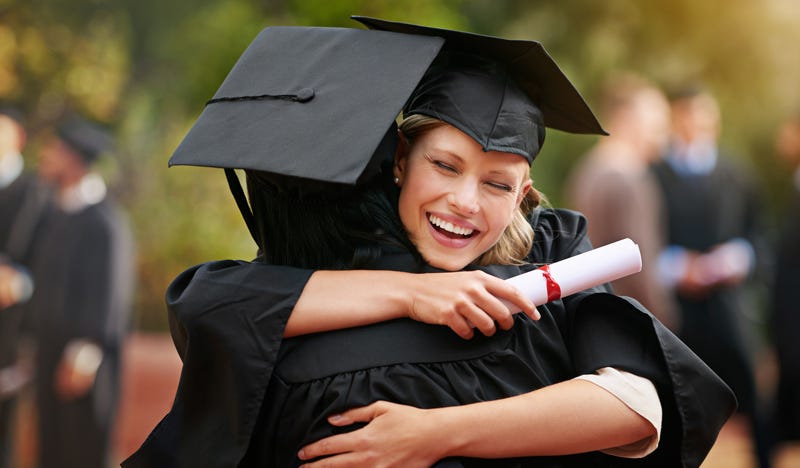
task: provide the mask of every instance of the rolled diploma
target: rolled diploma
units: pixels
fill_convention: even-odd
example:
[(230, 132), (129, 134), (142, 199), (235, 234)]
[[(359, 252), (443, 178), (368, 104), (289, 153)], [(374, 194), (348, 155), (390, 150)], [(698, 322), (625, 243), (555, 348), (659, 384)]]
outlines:
[[(621, 278), (641, 271), (642, 265), (641, 256), (638, 246), (631, 239), (626, 238), (540, 268), (505, 280), (518, 289), (537, 306), (565, 296)], [(551, 279), (558, 287), (553, 289), (553, 282), (548, 295), (548, 285), (547, 270)], [(521, 310), (505, 301), (504, 301), (513, 314)]]

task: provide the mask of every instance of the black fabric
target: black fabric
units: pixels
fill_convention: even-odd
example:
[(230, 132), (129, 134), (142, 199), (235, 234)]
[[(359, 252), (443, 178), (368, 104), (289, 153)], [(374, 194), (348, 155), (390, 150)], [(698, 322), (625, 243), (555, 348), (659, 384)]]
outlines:
[[(661, 447), (642, 460), (627, 460), (596, 453), (571, 456), (499, 460), (447, 459), (436, 466), (571, 467), (604, 466), (698, 466), (712, 445), (717, 432), (736, 404), (729, 389), (688, 349), (634, 301), (609, 295), (605, 286), (539, 307), (543, 317), (536, 323), (519, 314), (511, 330), (463, 341), (446, 328), (402, 319), (363, 327), (281, 340), (284, 323), (311, 272), (289, 268), (228, 261), (200, 265), (181, 275), (170, 287), (167, 298), (174, 324), (173, 335), (185, 363), (173, 408), (136, 453), (123, 463), (123, 467), (218, 466), (297, 466), (296, 451), (304, 444), (348, 428), (334, 429), (323, 419), (333, 412), (383, 399), (425, 407), (454, 405), (516, 395), (605, 366), (617, 366), (650, 377), (657, 386), (665, 411)], [(534, 216), (537, 239), (530, 258), (549, 263), (591, 248), (585, 233), (585, 220), (573, 212), (538, 210)], [(417, 272), (417, 263), (404, 252), (388, 251), (374, 267)], [(491, 273), (506, 277), (531, 267), (489, 267)]]
[[(37, 181), (33, 174), (23, 173), (7, 187), (0, 189), (0, 227), (0, 263), (9, 263), (29, 269), (35, 246), (42, 234), (42, 226), (48, 198), (44, 188)], [(23, 319), (21, 307), (16, 305), (0, 312), (0, 369), (16, 361), (18, 339), (21, 323)]]
[[(36, 398), (40, 429), (39, 446), (40, 466), (44, 468), (60, 466), (103, 467), (108, 461), (109, 440), (119, 392), (120, 360), (122, 341), (128, 329), (133, 284), (132, 241), (126, 224), (109, 201), (105, 200), (75, 213), (67, 213), (53, 206), (47, 216), (43, 239), (38, 244), (31, 268), (36, 285), (33, 296), (24, 309), (35, 319), (33, 330), (37, 353), (35, 358)], [(103, 352), (103, 360), (97, 373), (94, 385), (86, 396), (65, 403), (55, 393), (55, 372), (68, 342), (74, 339), (85, 339), (99, 346)]]
[[(309, 27), (270, 27), (263, 30), (244, 52), (213, 98), (235, 97), (242, 98), (209, 103), (170, 159), (169, 165), (191, 165), (255, 170), (319, 181), (353, 185), (378, 169), (371, 161), (419, 80), (439, 51), (443, 40), (438, 38), (353, 29)], [(313, 90), (310, 100), (252, 98), (263, 95), (297, 95), (303, 90)]]
[(445, 50), (437, 58), (428, 70), (403, 110), (403, 117), (420, 114), (439, 119), (452, 125), (468, 135), (481, 145), (484, 151), (500, 151), (522, 155), (530, 165), (540, 150), (546, 136), (542, 113), (529, 95), (518, 87), (504, 66), (491, 59), (465, 52)]
[(172, 334), (184, 364), (173, 407), (149, 436), (142, 446), (124, 465), (150, 467), (237, 466), (247, 447), (281, 343), (285, 323), (311, 272), (283, 267), (266, 267), (260, 263), (221, 261), (196, 266), (179, 275), (168, 288), (167, 297)]
[(800, 191), (796, 189), (782, 219), (782, 231), (776, 254), (776, 260), (772, 307), (771, 325), (779, 363), (779, 379), (776, 405), (777, 413), (778, 437), (787, 440), (800, 440), (800, 342), (798, 335), (800, 328)]
[[(466, 52), (489, 58), (504, 66), (517, 84), (538, 107), (542, 112), (544, 123), (547, 127), (574, 133), (606, 134), (580, 94), (539, 42), (524, 40), (512, 40), (458, 31), (441, 29), (360, 16), (351, 17), (372, 29), (418, 35), (445, 38), (445, 50)], [(492, 108), (498, 108), (500, 103), (496, 102)], [(479, 142), (484, 140), (478, 137)]]
[[(13, 264), (15, 268), (28, 268), (34, 248), (41, 234), (43, 215), (48, 200), (47, 195), (31, 173), (23, 173), (6, 187), (0, 189), (0, 264), (6, 263)], [(24, 328), (25, 316), (22, 305), (16, 304), (0, 311), (0, 369), (11, 367), (17, 362), (19, 341)], [(16, 400), (16, 395), (0, 395), (0, 468), (9, 467), (13, 445), (13, 418)], [(0, 109), (1, 114), (6, 109)]]
[[(668, 222), (666, 243), (698, 251), (707, 251), (717, 244), (739, 238), (747, 239), (756, 249), (757, 259), (762, 258), (760, 249), (762, 242), (759, 235), (761, 206), (754, 185), (745, 175), (729, 162), (729, 155), (721, 154), (713, 171), (703, 175), (680, 175), (665, 161), (658, 163), (653, 169), (662, 190)], [(739, 410), (749, 414), (755, 414), (756, 394), (753, 365), (746, 335), (742, 322), (747, 301), (744, 286), (733, 286), (719, 289), (700, 299), (675, 293), (681, 315), (680, 338), (732, 387), (740, 403)]]

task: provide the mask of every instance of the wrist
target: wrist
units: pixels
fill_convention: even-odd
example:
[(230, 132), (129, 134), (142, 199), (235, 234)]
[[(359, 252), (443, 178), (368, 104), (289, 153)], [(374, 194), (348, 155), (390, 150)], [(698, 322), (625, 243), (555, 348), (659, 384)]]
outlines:
[(419, 289), (418, 282), (423, 275), (411, 273), (401, 272), (385, 271), (387, 284), (384, 290), (388, 292), (388, 300), (391, 305), (390, 308), (394, 312), (392, 318), (414, 318), (414, 298), (416, 293)]
[(430, 429), (431, 433), (425, 436), (428, 440), (432, 441), (432, 448), (435, 452), (435, 459), (439, 460), (450, 457), (457, 456), (463, 456), (467, 454), (466, 448), (471, 444), (468, 437), (470, 431), (465, 431), (458, 421), (459, 411), (453, 411), (453, 407), (443, 407), (425, 410), (429, 413), (425, 419), (431, 423), (426, 427)]

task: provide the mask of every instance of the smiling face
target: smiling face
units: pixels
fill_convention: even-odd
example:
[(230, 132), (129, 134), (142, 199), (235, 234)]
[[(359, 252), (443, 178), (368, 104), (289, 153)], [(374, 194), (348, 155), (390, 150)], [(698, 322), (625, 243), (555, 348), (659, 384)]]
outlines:
[(453, 271), (462, 269), (494, 245), (512, 220), (514, 212), (531, 186), (528, 162), (519, 155), (495, 151), (485, 152), (475, 140), (450, 125), (441, 125), (417, 135), (409, 146), (401, 146), (395, 165), (395, 174), (402, 188), (398, 207), (401, 220), (411, 240), (428, 263), (437, 268)]

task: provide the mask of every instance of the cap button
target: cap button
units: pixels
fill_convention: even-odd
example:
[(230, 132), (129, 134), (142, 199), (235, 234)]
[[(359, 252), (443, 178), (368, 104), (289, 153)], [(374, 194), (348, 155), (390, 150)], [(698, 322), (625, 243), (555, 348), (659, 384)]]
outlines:
[(315, 97), (315, 91), (310, 88), (301, 88), (296, 94), (296, 98), (297, 102), (305, 103), (309, 101)]

